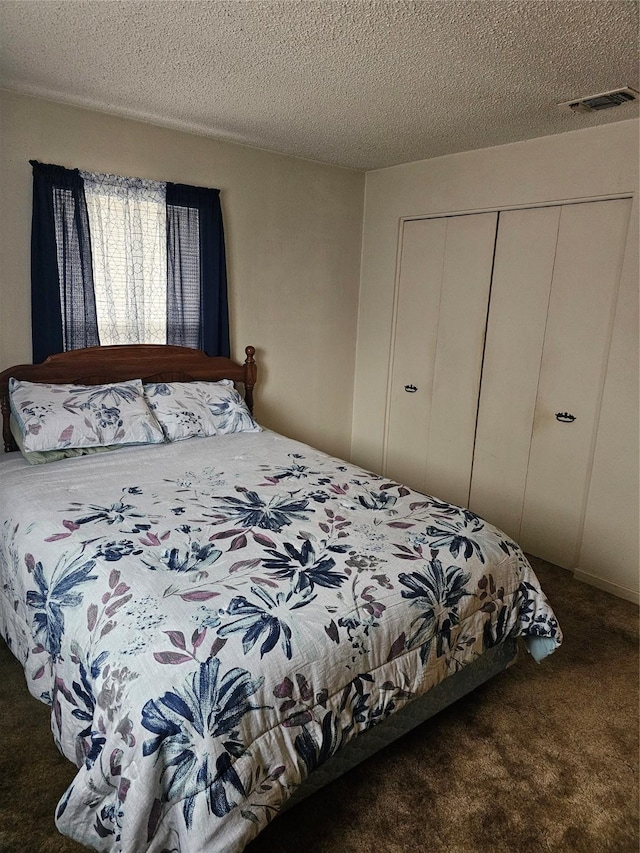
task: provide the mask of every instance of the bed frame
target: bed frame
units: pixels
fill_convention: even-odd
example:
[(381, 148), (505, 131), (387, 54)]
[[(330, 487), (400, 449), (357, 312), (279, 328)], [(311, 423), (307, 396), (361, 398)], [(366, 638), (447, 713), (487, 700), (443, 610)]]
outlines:
[(243, 365), (225, 357), (210, 357), (198, 350), (181, 346), (137, 344), (96, 347), (73, 350), (50, 356), (43, 363), (15, 365), (0, 373), (0, 403), (2, 418), (2, 430), (5, 452), (18, 451), (17, 446), (10, 431), (10, 415), (8, 387), (10, 377), (31, 382), (44, 382), (56, 384), (97, 385), (141, 378), (143, 382), (216, 381), (222, 379), (230, 379), (244, 386), (244, 397), (248, 407), (253, 413), (253, 390), (257, 375), (257, 368), (254, 359), (255, 349), (252, 345), (245, 348), (246, 359)]
[[(66, 383), (93, 385), (138, 378), (144, 381), (182, 381), (231, 379), (244, 385), (246, 405), (253, 411), (253, 389), (257, 375), (254, 346), (245, 347), (246, 359), (243, 365), (223, 357), (209, 357), (197, 350), (171, 345), (123, 345), (80, 349), (51, 356), (41, 364), (15, 366), (0, 373), (0, 400), (2, 409), (5, 452), (17, 450), (9, 426), (8, 382), (10, 377), (37, 382)], [(426, 694), (414, 700), (399, 712), (349, 742), (306, 779), (287, 802), (282, 811), (286, 810), (326, 785), (510, 666), (518, 656), (516, 640), (512, 638), (490, 649), (472, 663), (447, 678)]]

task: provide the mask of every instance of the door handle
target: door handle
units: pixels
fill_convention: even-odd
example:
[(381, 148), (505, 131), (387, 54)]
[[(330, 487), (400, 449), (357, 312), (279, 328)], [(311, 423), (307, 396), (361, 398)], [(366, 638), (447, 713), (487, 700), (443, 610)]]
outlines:
[(559, 412), (555, 414), (556, 420), (563, 423), (571, 423), (577, 419), (573, 414), (566, 412)]
[(408, 393), (414, 393), (418, 390), (416, 386), (412, 384), (408, 384), (404, 386), (404, 390)]

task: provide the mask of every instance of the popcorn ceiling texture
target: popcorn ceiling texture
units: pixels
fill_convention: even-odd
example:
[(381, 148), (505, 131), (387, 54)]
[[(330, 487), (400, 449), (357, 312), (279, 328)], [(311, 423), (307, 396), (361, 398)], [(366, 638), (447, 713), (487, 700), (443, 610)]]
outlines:
[(0, 86), (10, 89), (305, 158), (365, 170), (583, 128), (638, 116), (638, 102), (598, 113), (579, 115), (558, 109), (557, 103), (623, 86), (638, 87), (638, 4), (624, 0), (575, 0), (421, 0), (414, 2), (379, 0), (251, 0), (156, 0), (152, 2), (3, 0), (0, 4)]

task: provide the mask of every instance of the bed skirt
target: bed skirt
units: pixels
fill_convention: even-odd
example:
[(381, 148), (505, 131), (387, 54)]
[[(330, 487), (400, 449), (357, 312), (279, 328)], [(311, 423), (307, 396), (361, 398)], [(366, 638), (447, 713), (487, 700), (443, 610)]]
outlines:
[(280, 811), (281, 814), (389, 745), (514, 663), (518, 654), (516, 638), (510, 638), (503, 643), (490, 649), (468, 666), (441, 682), (427, 693), (417, 698), (400, 711), (352, 740), (317, 769), (299, 786)]

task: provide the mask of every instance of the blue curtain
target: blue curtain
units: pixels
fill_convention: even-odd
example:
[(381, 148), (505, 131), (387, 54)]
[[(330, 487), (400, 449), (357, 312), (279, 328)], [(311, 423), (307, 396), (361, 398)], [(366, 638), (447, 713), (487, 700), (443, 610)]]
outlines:
[(223, 222), (218, 190), (171, 183), (167, 183), (166, 197), (167, 211), (167, 343), (199, 348), (209, 355), (230, 356), (227, 287)]
[(30, 161), (33, 168), (33, 205), (31, 246), (32, 318), (33, 360), (37, 363), (58, 351), (99, 345), (95, 298), (93, 284), (89, 227), (82, 178), (77, 170), (69, 170), (59, 166)]
[[(33, 168), (34, 188), (32, 230), (32, 306), (33, 360), (38, 363), (50, 355), (65, 350), (99, 345), (89, 223), (82, 174), (77, 170), (30, 161)], [(219, 190), (166, 183), (167, 222), (167, 343), (199, 348), (211, 356), (230, 355), (226, 267), (223, 224)]]

